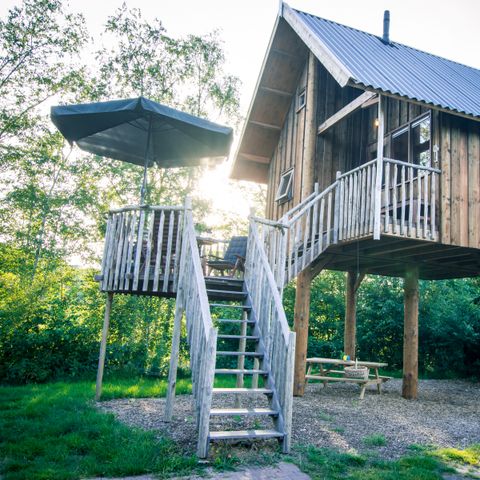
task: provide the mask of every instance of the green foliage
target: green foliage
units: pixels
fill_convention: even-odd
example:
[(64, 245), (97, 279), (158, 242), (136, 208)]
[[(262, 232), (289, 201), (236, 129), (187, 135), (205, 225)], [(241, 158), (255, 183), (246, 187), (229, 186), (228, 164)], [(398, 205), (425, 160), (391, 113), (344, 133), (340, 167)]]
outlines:
[(94, 392), (94, 382), (58, 383), (41, 386), (15, 387), (0, 387), (0, 449), (1, 455), (0, 472), (5, 480), (14, 479), (73, 479), (97, 476), (124, 476), (155, 472), (163, 475), (172, 474), (187, 474), (197, 469), (195, 456), (186, 455), (169, 439), (156, 437), (156, 433), (128, 427), (115, 420), (113, 415), (100, 413), (91, 403)]
[[(480, 363), (480, 306), (473, 301), (480, 295), (478, 280), (473, 279), (439, 281), (420, 281), (419, 331), (419, 369), (422, 374), (439, 377), (478, 375)], [(359, 359), (374, 360), (388, 363), (391, 370), (401, 370), (403, 345), (403, 280), (394, 278), (367, 276), (360, 287), (357, 305), (357, 355)], [(345, 282), (345, 273), (325, 271), (314, 280), (312, 285), (310, 315), (308, 356), (340, 358), (343, 352), (343, 337)], [(285, 289), (284, 302), (289, 322), (293, 326), (295, 287), (292, 283)]]

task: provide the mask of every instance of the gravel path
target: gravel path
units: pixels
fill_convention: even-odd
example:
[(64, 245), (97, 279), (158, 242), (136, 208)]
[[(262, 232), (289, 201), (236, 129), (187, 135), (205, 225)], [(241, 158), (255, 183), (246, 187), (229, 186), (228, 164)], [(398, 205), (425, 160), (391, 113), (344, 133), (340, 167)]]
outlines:
[[(411, 444), (425, 444), (446, 447), (465, 447), (474, 443), (480, 443), (480, 384), (456, 380), (421, 380), (418, 401), (407, 401), (400, 396), (401, 380), (392, 380), (383, 385), (383, 395), (377, 395), (375, 390), (367, 390), (364, 400), (359, 400), (358, 386), (345, 384), (331, 384), (325, 389), (320, 385), (308, 385), (304, 398), (295, 398), (293, 417), (293, 444), (310, 444), (321, 447), (334, 447), (342, 450), (362, 452), (372, 450), (385, 459), (397, 458), (406, 452)], [(195, 450), (195, 429), (191, 396), (183, 395), (176, 398), (174, 421), (170, 423), (162, 422), (165, 399), (120, 399), (100, 403), (102, 409), (114, 413), (124, 423), (148, 429), (155, 429), (172, 438), (190, 452)], [(271, 428), (271, 421), (243, 421), (231, 426), (226, 419), (221, 419), (212, 424), (212, 429), (229, 427), (233, 429), (252, 428)], [(233, 406), (233, 400), (226, 394), (223, 398), (215, 398), (215, 406)], [(368, 439), (373, 436), (382, 436), (385, 440), (385, 445), (368, 445)], [(261, 398), (247, 406), (266, 406), (265, 399)]]

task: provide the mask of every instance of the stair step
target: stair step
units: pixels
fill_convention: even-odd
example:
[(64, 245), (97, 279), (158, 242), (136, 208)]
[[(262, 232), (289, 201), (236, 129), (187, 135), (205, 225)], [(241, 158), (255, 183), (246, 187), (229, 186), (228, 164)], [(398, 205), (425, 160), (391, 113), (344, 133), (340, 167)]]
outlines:
[(217, 319), (217, 322), (228, 323), (237, 323), (241, 324), (242, 323), (253, 324), (256, 322), (253, 320), (249, 320), (231, 319)]
[(214, 431), (210, 432), (209, 437), (210, 441), (227, 440), (257, 439), (282, 438), (284, 437), (284, 434), (275, 430), (241, 430), (239, 431)]
[(213, 393), (216, 394), (264, 394), (269, 395), (273, 393), (273, 390), (266, 388), (213, 388)]
[(278, 416), (279, 412), (275, 410), (267, 408), (213, 408), (209, 411), (211, 416), (236, 416), (234, 415), (243, 416), (260, 416), (264, 415), (269, 416)]
[(270, 373), (269, 372), (265, 370), (253, 369), (250, 370), (246, 369), (216, 369), (214, 374), (230, 374), (235, 375), (242, 374), (247, 375), (252, 374), (267, 375)]
[(216, 351), (217, 355), (228, 356), (240, 356), (259, 357), (263, 357), (265, 353), (259, 352), (241, 352), (235, 351), (237, 352), (227, 351)]
[(249, 335), (227, 335), (221, 334), (223, 335), (217, 335), (217, 338), (220, 339), (238, 339), (255, 340), (259, 340), (260, 337), (259, 336)]
[(231, 308), (238, 309), (247, 310), (251, 310), (251, 306), (239, 305), (220, 304), (215, 303), (211, 303), (210, 306), (211, 307)]
[(247, 299), (247, 294), (241, 291), (228, 290), (224, 290), (210, 289), (207, 288), (207, 295), (209, 299), (218, 300), (232, 300), (241, 301)]

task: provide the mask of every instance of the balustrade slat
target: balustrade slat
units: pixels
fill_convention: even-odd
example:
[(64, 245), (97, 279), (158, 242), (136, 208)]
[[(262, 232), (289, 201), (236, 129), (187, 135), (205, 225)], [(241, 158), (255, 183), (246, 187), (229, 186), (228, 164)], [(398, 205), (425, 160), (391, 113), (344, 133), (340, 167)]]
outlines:
[(127, 256), (129, 245), (129, 238), (131, 233), (132, 223), (132, 212), (128, 211), (125, 214), (126, 221), (124, 237), (123, 243), (122, 256), (120, 270), (119, 285), (119, 289), (122, 290), (125, 288), (125, 280), (127, 260)]
[(408, 236), (413, 237), (413, 230), (414, 226), (413, 222), (414, 214), (414, 169), (411, 167), (409, 167), (409, 209), (408, 232)]
[(147, 242), (146, 253), (144, 263), (144, 272), (143, 287), (143, 291), (147, 291), (149, 286), (150, 270), (150, 265), (152, 249), (152, 242), (153, 238), (154, 226), (155, 217), (154, 212), (149, 212), (149, 218), (147, 224)]
[(166, 261), (164, 273), (163, 286), (163, 292), (168, 292), (168, 283), (170, 275), (171, 266), (172, 250), (173, 241), (174, 221), (175, 220), (174, 211), (171, 211), (169, 217), (169, 224), (168, 235), (167, 248)]
[(428, 240), (428, 218), (429, 206), (428, 201), (429, 197), (428, 193), (429, 175), (426, 171), (424, 177), (424, 187), (423, 191), (424, 195), (423, 221), (423, 237)]
[(126, 220), (125, 215), (123, 212), (120, 215), (120, 229), (119, 234), (117, 240), (117, 249), (115, 263), (115, 273), (113, 287), (114, 290), (118, 290), (119, 281), (120, 277), (120, 272), (122, 256), (123, 240)]
[(392, 214), (392, 232), (396, 234), (398, 233), (398, 223), (397, 219), (398, 205), (397, 191), (398, 187), (398, 165), (393, 165), (393, 183)]
[(139, 277), (141, 258), (143, 246), (143, 235), (145, 219), (145, 212), (143, 209), (140, 214), (140, 218), (139, 222), (137, 239), (135, 256), (134, 273), (132, 288), (134, 290), (138, 290)]
[(137, 216), (136, 212), (133, 212), (130, 232), (129, 239), (128, 251), (127, 256), (125, 270), (125, 290), (129, 290), (131, 277), (132, 263), (134, 252), (134, 248), (136, 236), (137, 226)]
[(332, 192), (331, 190), (328, 194), (327, 215), (327, 226), (326, 243), (326, 247), (328, 247), (331, 243), (330, 241), (331, 235), (332, 205)]
[(320, 217), (318, 235), (319, 233), (319, 253), (323, 252), (324, 244), (324, 229), (325, 203), (325, 199), (323, 196), (320, 202)]
[[(384, 203), (384, 212), (385, 217), (384, 222), (384, 230), (386, 234), (389, 229), (389, 221), (390, 213), (389, 215), (390, 207), (390, 190), (391, 186), (390, 173), (390, 163), (387, 162), (384, 169), (385, 175), (385, 180)], [(395, 166), (392, 167), (395, 168)]]
[(159, 224), (157, 232), (157, 240), (156, 253), (154, 273), (153, 290), (154, 292), (158, 292), (159, 288), (160, 272), (162, 257), (162, 253), (163, 233), (165, 218), (165, 212), (163, 209), (160, 213)]
[(422, 186), (421, 178), (421, 174), (422, 173), (417, 170), (417, 201), (416, 199), (417, 206), (417, 210), (416, 215), (417, 213), (416, 226), (416, 237), (419, 238), (421, 237), (421, 198), (422, 198), (421, 194)]
[(437, 240), (436, 216), (436, 181), (437, 175), (434, 171), (431, 176), (431, 224), (432, 239)]
[(405, 173), (405, 167), (403, 164), (401, 167), (401, 217), (400, 232), (402, 236), (405, 234), (405, 222), (406, 202), (406, 189), (405, 180), (406, 182)]

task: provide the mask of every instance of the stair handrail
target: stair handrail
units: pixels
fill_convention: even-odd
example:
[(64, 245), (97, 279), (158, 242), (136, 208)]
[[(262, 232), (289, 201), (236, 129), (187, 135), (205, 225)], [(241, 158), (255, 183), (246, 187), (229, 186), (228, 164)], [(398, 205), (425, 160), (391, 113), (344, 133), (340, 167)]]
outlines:
[(290, 447), (291, 437), (293, 394), (293, 377), (295, 342), (295, 333), (290, 330), (283, 306), (281, 296), (262, 241), (259, 234), (256, 221), (250, 217), (250, 223), (244, 279), (252, 304), (252, 308), (256, 321), (256, 325), (260, 332), (265, 346), (264, 361), (268, 362), (273, 383), (277, 393), (280, 412), (279, 428), (282, 428), (284, 433), (283, 450), (288, 453)]
[(196, 238), (190, 202), (187, 198), (185, 208), (180, 277), (179, 281), (180, 287), (176, 302), (180, 301), (185, 314), (187, 330), (187, 339), (190, 346), (190, 364), (192, 380), (192, 394), (194, 398), (198, 434), (197, 453), (200, 458), (205, 458), (208, 452), (209, 432), (209, 422), (212, 399), (216, 354), (217, 331), (214, 327), (211, 317), (206, 287)]

